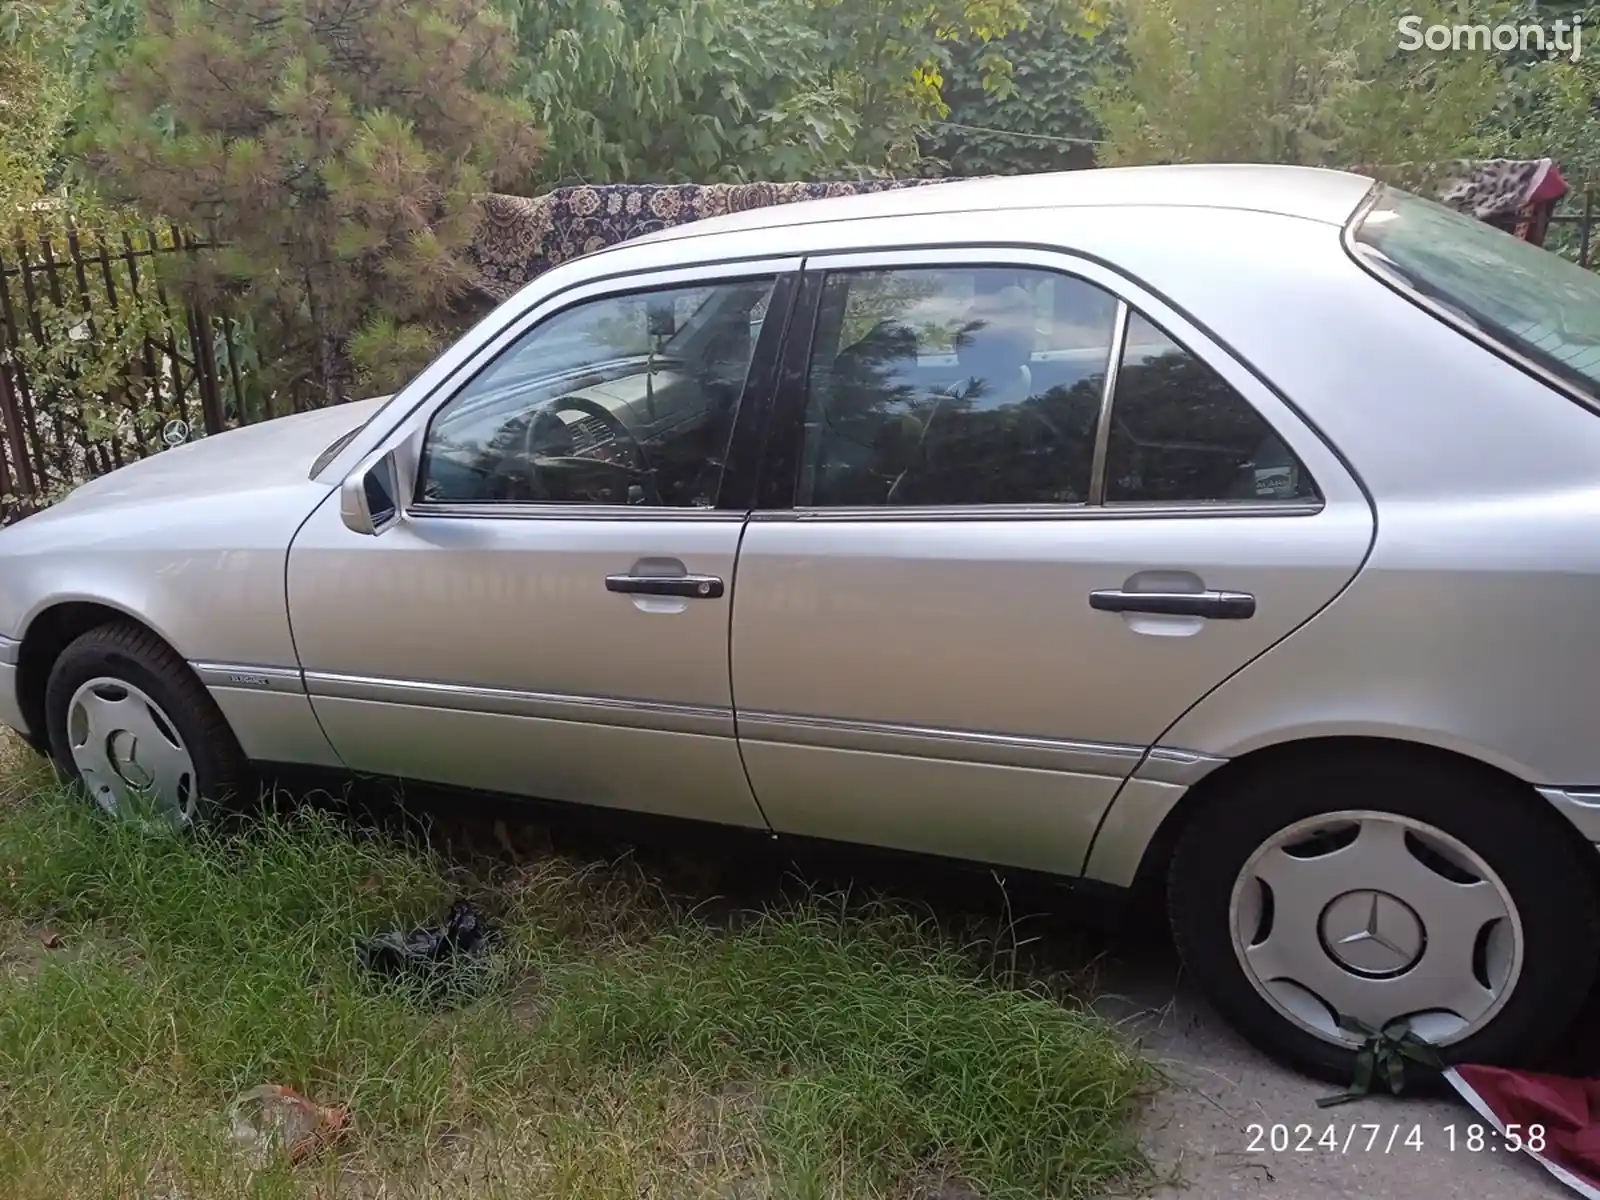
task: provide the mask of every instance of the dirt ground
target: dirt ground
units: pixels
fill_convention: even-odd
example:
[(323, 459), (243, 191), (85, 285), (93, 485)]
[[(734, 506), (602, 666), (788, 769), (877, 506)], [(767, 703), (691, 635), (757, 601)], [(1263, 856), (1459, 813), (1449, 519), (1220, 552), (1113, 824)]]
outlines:
[[(1336, 1089), (1277, 1067), (1234, 1035), (1184, 983), (1170, 948), (1154, 945), (1132, 947), (1105, 970), (1101, 1010), (1125, 1021), (1162, 1063), (1172, 1083), (1156, 1100), (1147, 1123), (1147, 1145), (1156, 1163), (1174, 1179), (1156, 1193), (1163, 1200), (1254, 1200), (1259, 1197), (1282, 1197), (1286, 1200), (1380, 1200), (1539, 1200), (1573, 1195), (1526, 1155), (1465, 1149), (1466, 1127), (1480, 1119), (1466, 1105), (1451, 1098), (1408, 1099), (1372, 1098), (1322, 1110), (1315, 1101)], [(1349, 1152), (1295, 1148), (1302, 1143), (1315, 1144), (1331, 1125), (1342, 1148), (1352, 1125), (1360, 1127), (1351, 1138)], [(1275, 1153), (1271, 1148), (1272, 1127), (1281, 1126), (1290, 1148)], [(1448, 1126), (1456, 1126), (1456, 1150), (1449, 1150)], [(1392, 1130), (1397, 1130), (1394, 1149), (1385, 1151)], [(1420, 1151), (1402, 1144), (1421, 1141)], [(1310, 1138), (1296, 1126), (1310, 1126)]]

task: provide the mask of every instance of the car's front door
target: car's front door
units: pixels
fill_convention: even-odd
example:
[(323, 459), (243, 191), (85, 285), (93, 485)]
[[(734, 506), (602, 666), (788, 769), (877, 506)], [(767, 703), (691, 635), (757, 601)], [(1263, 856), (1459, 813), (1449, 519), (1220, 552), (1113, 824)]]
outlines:
[(1056, 255), (999, 249), (962, 254), (914, 252), (808, 260), (775, 412), (766, 486), (741, 548), (731, 650), (741, 748), (757, 797), (774, 829), (1074, 874), (1118, 788), (1186, 707), (1315, 614), (1352, 578), (1369, 546), (1374, 522), (1366, 498), (1332, 452), (1270, 390), (1161, 300), (1099, 266)]
[(585, 289), (535, 311), (488, 348), (467, 378), (411, 419), (420, 450), (414, 490), (399, 521), (375, 537), (346, 529), (335, 496), (314, 514), (292, 544), (287, 595), (296, 644), (317, 717), (346, 765), (360, 771), (551, 799), (624, 807), (741, 825), (762, 824), (738, 757), (729, 684), (728, 631), (737, 548), (750, 501), (734, 466), (764, 403), (788, 301), (787, 263), (700, 278), (685, 272)]

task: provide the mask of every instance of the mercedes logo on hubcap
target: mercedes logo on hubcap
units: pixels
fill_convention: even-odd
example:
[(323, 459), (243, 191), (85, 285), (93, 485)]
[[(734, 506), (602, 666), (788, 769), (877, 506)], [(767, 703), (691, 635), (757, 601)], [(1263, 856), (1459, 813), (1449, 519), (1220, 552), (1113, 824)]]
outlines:
[(148, 788), (154, 780), (138, 761), (138, 738), (127, 730), (119, 730), (110, 740), (107, 748), (112, 767), (125, 783), (136, 789)]
[(1324, 911), (1319, 925), (1324, 949), (1339, 965), (1356, 974), (1374, 978), (1390, 977), (1403, 973), (1417, 962), (1425, 946), (1425, 930), (1415, 912), (1401, 900), (1387, 893), (1373, 890), (1358, 890), (1343, 894), (1332, 901)]

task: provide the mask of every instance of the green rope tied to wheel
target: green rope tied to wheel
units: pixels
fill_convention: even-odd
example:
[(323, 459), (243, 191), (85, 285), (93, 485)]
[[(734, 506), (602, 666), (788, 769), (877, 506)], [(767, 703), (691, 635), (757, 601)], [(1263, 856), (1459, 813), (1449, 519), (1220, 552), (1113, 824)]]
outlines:
[(1376, 1030), (1354, 1018), (1340, 1017), (1339, 1026), (1347, 1032), (1361, 1034), (1365, 1039), (1357, 1055), (1354, 1076), (1350, 1088), (1343, 1092), (1318, 1099), (1317, 1105), (1324, 1108), (1348, 1102), (1372, 1094), (1375, 1080), (1380, 1079), (1387, 1083), (1391, 1094), (1400, 1095), (1404, 1088), (1407, 1062), (1417, 1063), (1437, 1072), (1444, 1068), (1437, 1048), (1411, 1030), (1408, 1019), (1398, 1018)]

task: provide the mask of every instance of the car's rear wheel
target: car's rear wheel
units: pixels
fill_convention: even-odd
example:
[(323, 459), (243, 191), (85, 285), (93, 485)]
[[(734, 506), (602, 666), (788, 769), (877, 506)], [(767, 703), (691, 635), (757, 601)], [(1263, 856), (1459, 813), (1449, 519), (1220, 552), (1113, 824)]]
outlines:
[(1347, 1082), (1364, 1034), (1401, 1017), (1450, 1062), (1524, 1063), (1567, 1030), (1589, 992), (1600, 947), (1600, 894), (1582, 843), (1516, 785), (1446, 761), (1377, 753), (1318, 761), (1293, 774), (1257, 773), (1211, 798), (1179, 838), (1169, 873), (1169, 905), (1175, 938), (1186, 966), (1226, 1018), (1261, 1049), (1312, 1074)]
[(204, 814), (207, 803), (232, 799), (245, 782), (246, 764), (228, 723), (186, 663), (154, 634), (130, 622), (115, 622), (85, 633), (67, 646), (53, 667), (47, 683), (45, 702), (49, 745), (60, 770), (81, 785), (97, 805), (111, 815), (150, 814), (174, 825), (190, 825)]

